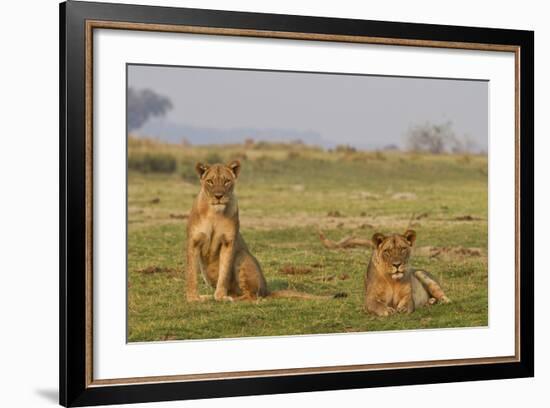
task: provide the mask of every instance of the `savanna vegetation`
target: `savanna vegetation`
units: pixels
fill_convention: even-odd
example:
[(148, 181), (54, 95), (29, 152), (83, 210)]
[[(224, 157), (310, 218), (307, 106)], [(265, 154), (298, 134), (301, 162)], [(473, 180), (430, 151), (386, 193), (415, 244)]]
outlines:
[[(487, 157), (482, 155), (407, 153), (397, 151), (368, 152), (342, 147), (329, 151), (297, 143), (279, 144), (248, 142), (240, 145), (204, 146), (171, 145), (130, 137), (128, 148), (128, 341), (139, 341), (282, 335), (455, 327), (484, 326), (488, 321), (487, 258)], [(266, 299), (255, 302), (213, 302), (185, 303), (184, 287), (186, 216), (200, 187), (193, 167), (197, 161), (218, 162), (237, 158), (242, 161), (242, 170), (236, 189), (239, 202), (242, 235), (261, 264), (270, 289), (292, 289), (322, 295), (346, 292), (347, 298), (320, 300)], [(403, 232), (407, 227), (417, 230), (417, 246), (412, 264), (434, 273), (454, 303), (421, 308), (412, 314), (379, 318), (363, 313), (363, 278), (370, 256), (370, 248), (329, 249), (320, 241), (319, 232), (334, 242), (351, 236), (368, 240), (376, 232)], [(212, 289), (201, 283), (201, 294), (212, 293)]]

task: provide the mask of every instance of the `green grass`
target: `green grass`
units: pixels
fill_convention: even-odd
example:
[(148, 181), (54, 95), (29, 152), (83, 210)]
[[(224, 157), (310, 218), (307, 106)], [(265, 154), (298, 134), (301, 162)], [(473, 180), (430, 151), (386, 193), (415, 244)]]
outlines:
[[(130, 139), (129, 156), (147, 153), (168, 154), (177, 160), (178, 170), (170, 174), (128, 172), (128, 325), (129, 341), (140, 341), (305, 334), (431, 328), (485, 326), (488, 320), (487, 267), (487, 159), (478, 155), (473, 157), (417, 155), (403, 153), (333, 152), (293, 145), (225, 146), (216, 148), (171, 146)], [(348, 293), (348, 298), (325, 300), (266, 299), (256, 302), (219, 303), (212, 301), (188, 304), (184, 297), (185, 218), (199, 187), (189, 170), (195, 162), (211, 155), (227, 160), (233, 157), (242, 157), (242, 172), (236, 188), (240, 209), (241, 231), (251, 250), (260, 261), (270, 290), (290, 288), (314, 294)], [(363, 313), (363, 278), (371, 252), (363, 249), (329, 251), (322, 247), (317, 234), (320, 227), (331, 240), (351, 235), (368, 239), (375, 232), (403, 232), (410, 224), (417, 232), (417, 246), (453, 247), (457, 246), (482, 248), (483, 257), (450, 257), (413, 256), (412, 265), (427, 269), (438, 277), (453, 304), (420, 308), (412, 314), (378, 318)], [(286, 275), (279, 272), (284, 265), (311, 266), (313, 272), (303, 275)], [(213, 290), (201, 283), (200, 293), (211, 294)], [(473, 221), (459, 221), (454, 218), (466, 215), (474, 217)], [(327, 217), (328, 211), (339, 211), (341, 217)], [(394, 195), (403, 193), (407, 199), (399, 199)]]

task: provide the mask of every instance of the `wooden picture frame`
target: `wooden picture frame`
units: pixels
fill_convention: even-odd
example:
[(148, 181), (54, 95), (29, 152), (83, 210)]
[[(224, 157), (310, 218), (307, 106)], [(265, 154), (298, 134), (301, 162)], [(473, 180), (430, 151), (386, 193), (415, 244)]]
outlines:
[[(533, 253), (534, 217), (534, 32), (526, 31), (280, 15), (69, 1), (60, 5), (60, 385), (60, 403), (65, 406), (77, 406), (315, 391), (432, 383), (527, 377), (534, 376), (534, 258)], [(95, 380), (93, 374), (92, 280), (93, 240), (93, 142), (93, 83), (92, 79), (93, 31), (102, 28), (125, 30), (325, 41), (340, 43), (358, 43), (420, 47), (514, 52), (516, 65), (515, 92), (516, 154), (515, 158), (516, 226), (516, 299), (515, 355), (499, 357), (362, 365), (303, 368), (290, 369), (105, 380)]]

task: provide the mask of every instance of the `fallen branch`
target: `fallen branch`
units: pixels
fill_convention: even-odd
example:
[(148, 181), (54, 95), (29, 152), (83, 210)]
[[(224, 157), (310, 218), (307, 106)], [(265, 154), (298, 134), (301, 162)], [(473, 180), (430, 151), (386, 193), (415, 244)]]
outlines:
[(312, 268), (310, 267), (305, 266), (301, 266), (285, 265), (278, 271), (283, 274), (294, 275), (308, 274), (312, 272)]
[(471, 248), (458, 246), (456, 247), (438, 247), (426, 246), (424, 247), (419, 247), (415, 249), (415, 255), (426, 256), (432, 258), (444, 258), (476, 257), (480, 257), (484, 254), (480, 248)]
[(371, 240), (364, 239), (351, 236), (350, 237), (346, 237), (337, 242), (330, 240), (326, 237), (322, 231), (319, 231), (319, 235), (321, 242), (325, 248), (330, 249), (336, 249), (359, 248), (372, 248), (372, 244)]

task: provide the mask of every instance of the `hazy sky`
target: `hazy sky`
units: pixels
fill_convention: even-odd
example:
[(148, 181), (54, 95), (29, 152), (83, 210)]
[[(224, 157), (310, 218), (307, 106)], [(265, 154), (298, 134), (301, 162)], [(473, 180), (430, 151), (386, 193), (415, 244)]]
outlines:
[(128, 71), (128, 86), (138, 89), (148, 88), (171, 99), (174, 107), (162, 120), (174, 124), (203, 128), (226, 129), (234, 128), (289, 129), (302, 132), (313, 131), (330, 143), (345, 143), (361, 147), (382, 147), (388, 144), (403, 145), (404, 137), (409, 127), (426, 122), (439, 123), (450, 120), (457, 135), (462, 136), (466, 134), (482, 149), (486, 149), (488, 134), (488, 82), (481, 81), (388, 77), (356, 75), (280, 72), (130, 65)]

